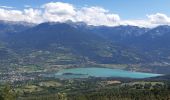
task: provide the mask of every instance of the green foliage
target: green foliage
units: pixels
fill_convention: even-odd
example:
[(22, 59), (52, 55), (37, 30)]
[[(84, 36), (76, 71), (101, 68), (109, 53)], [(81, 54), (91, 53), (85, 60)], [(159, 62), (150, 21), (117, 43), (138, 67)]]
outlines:
[(0, 100), (16, 100), (17, 99), (17, 95), (14, 90), (9, 86), (11, 85), (6, 85), (1, 91)]
[(101, 80), (97, 79), (91, 79), (86, 80), (68, 80), (62, 81), (63, 83), (63, 87), (49, 87), (43, 88), (48, 90), (48, 92), (45, 92), (29, 93), (20, 96), (19, 100), (168, 100), (170, 97), (170, 88), (169, 90), (170, 85), (169, 82), (165, 83), (165, 84), (162, 82), (148, 82), (150, 81), (135, 82), (125, 83), (112, 85), (108, 85), (102, 84)]

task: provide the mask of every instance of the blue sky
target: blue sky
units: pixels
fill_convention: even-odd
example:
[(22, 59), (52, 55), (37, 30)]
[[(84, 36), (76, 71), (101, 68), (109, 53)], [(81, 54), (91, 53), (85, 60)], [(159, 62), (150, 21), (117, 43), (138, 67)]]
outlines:
[(126, 25), (130, 25), (142, 27), (154, 27), (160, 25), (170, 25), (170, 0), (1, 0), (0, 3), (0, 20), (15, 21), (24, 21), (33, 23), (54, 22), (64, 22), (70, 20), (74, 22), (84, 22), (90, 25), (105, 25), (109, 26)]
[(147, 14), (162, 13), (167, 14), (165, 15), (170, 15), (170, 0), (1, 0), (0, 3), (1, 6), (9, 6), (16, 7), (16, 9), (23, 9), (24, 5), (30, 5), (33, 7), (37, 7), (42, 5), (43, 4), (50, 2), (59, 2), (57, 1), (63, 2), (70, 3), (77, 7), (88, 6), (99, 6), (104, 8), (110, 10), (110, 12), (118, 14), (124, 19), (136, 19), (145, 18)]

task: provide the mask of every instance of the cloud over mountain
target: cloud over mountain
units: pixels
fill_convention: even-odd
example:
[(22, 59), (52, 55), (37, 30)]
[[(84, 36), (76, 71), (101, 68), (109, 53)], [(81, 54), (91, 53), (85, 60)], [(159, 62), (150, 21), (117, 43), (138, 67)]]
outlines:
[(79, 22), (81, 21), (86, 23), (90, 25), (104, 25), (108, 26), (127, 25), (131, 25), (143, 27), (152, 27), (160, 25), (169, 25), (170, 23), (170, 17), (164, 14), (158, 13), (150, 15), (147, 15), (147, 19), (137, 20), (121, 19), (119, 15), (114, 13), (112, 13), (108, 10), (101, 7), (95, 7), (97, 6), (89, 7), (84, 7), (78, 8), (73, 5), (68, 3), (58, 2), (51, 2), (40, 6), (41, 7), (34, 9), (36, 8), (27, 7), (26, 6), (24, 10), (17, 10), (11, 7), (10, 8), (10, 9), (2, 7), (0, 7), (0, 20), (17, 21), (24, 21), (34, 23), (40, 23), (49, 21), (60, 22), (64, 22), (68, 20), (70, 20), (74, 22)]
[(154, 24), (170, 24), (170, 17), (167, 16), (167, 15), (159, 13), (155, 13), (157, 14), (149, 15), (148, 16), (148, 17), (151, 23)]
[(73, 5), (67, 3), (57, 2), (52, 2), (50, 3), (45, 4), (41, 7), (44, 9), (44, 13), (42, 14), (43, 18), (47, 21), (58, 21), (60, 22), (70, 20), (74, 20), (74, 18), (76, 14), (76, 13), (75, 9)]
[(110, 26), (117, 25), (120, 20), (120, 18), (118, 14), (113, 14), (108, 12), (110, 11), (104, 9), (100, 7), (88, 7), (90, 8), (86, 7), (81, 8), (78, 12), (77, 10), (76, 20), (79, 21), (83, 21), (89, 24), (94, 25), (106, 25)]

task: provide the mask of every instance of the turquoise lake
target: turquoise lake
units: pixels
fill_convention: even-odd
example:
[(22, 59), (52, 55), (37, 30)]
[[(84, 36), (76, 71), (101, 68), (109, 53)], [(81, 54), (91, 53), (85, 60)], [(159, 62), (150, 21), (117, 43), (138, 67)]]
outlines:
[(59, 78), (87, 78), (91, 76), (94, 77), (115, 77), (130, 78), (147, 78), (152, 77), (161, 76), (161, 74), (145, 73), (141, 72), (134, 72), (128, 71), (117, 69), (101, 68), (72, 68), (70, 69), (65, 69), (61, 70), (54, 75), (54, 77)]

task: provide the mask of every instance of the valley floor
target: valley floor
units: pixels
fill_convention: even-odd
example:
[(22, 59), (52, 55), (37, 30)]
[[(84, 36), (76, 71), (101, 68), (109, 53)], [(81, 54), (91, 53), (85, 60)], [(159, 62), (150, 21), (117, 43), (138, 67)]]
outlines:
[(78, 79), (72, 79), (66, 80), (56, 79), (50, 78), (52, 79), (43, 79), (35, 81), (23, 82), (18, 82), (8, 85), (1, 85), (1, 92), (0, 97), (4, 98), (8, 98), (6, 99), (1, 99), (4, 100), (169, 100), (170, 98), (170, 81), (166, 80), (146, 79), (138, 79), (116, 78), (98, 78)]
[[(84, 67), (89, 66), (98, 67), (113, 68), (134, 71), (149, 72), (151, 71), (147, 70), (142, 71), (140, 68), (141, 65), (126, 65), (116, 64), (118, 65), (110, 64), (94, 64), (92, 65), (80, 65), (82, 66), (74, 65), (61, 65), (49, 66), (48, 69), (45, 67), (33, 66), (35, 65), (29, 66), (16, 67), (6, 70), (2, 70), (0, 76), (1, 74), (0, 91), (0, 100), (169, 100), (170, 98), (170, 80), (169, 82), (170, 77), (169, 76), (145, 79), (141, 79), (119, 78), (98, 78), (92, 77), (80, 79), (79, 78), (75, 79), (66, 79), (51, 77), (44, 77), (41, 75), (45, 74), (49, 74), (54, 73), (60, 70), (70, 68)], [(8, 83), (10, 85), (5, 85)]]

